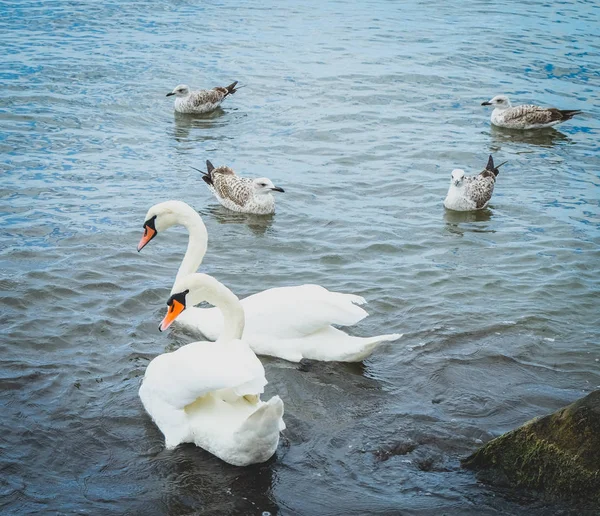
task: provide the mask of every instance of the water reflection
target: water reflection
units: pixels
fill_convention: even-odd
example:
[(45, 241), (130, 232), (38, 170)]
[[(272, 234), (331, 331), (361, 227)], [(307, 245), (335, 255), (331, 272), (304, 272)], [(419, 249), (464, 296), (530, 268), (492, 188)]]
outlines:
[(492, 153), (500, 150), (503, 144), (516, 142), (536, 145), (544, 147), (552, 147), (559, 144), (572, 142), (571, 138), (557, 130), (552, 128), (533, 130), (519, 130), (502, 128), (491, 125), (490, 133), (492, 141), (491, 145)]
[(220, 205), (214, 205), (203, 209), (200, 213), (201, 216), (210, 216), (220, 224), (243, 224), (249, 227), (252, 232), (258, 236), (263, 236), (272, 225), (275, 217), (275, 214), (261, 215), (249, 214), (234, 212), (225, 208)]
[[(186, 114), (174, 112), (174, 131), (173, 135), (177, 141), (189, 141), (192, 129), (199, 129), (197, 140), (206, 140), (215, 139), (208, 130), (226, 125), (226, 112), (220, 107), (210, 113), (202, 114)], [(222, 137), (217, 138), (222, 140)]]
[[(58, 0), (41, 8), (2, 10), (12, 31), (6, 42), (7, 66), (2, 73), (3, 225), (0, 241), (5, 283), (1, 309), (8, 314), (0, 346), (5, 428), (2, 433), (3, 513), (171, 514), (259, 515), (266, 510), (283, 514), (505, 514), (533, 516), (558, 513), (557, 508), (513, 505), (459, 469), (458, 458), (475, 450), (481, 441), (563, 406), (600, 381), (598, 363), (590, 359), (591, 343), (600, 341), (597, 321), (597, 182), (593, 173), (600, 119), (597, 89), (590, 87), (600, 66), (600, 54), (585, 50), (595, 27), (596, 2), (577, 2), (577, 12), (546, 2), (499, 3), (496, 8), (510, 27), (510, 36), (495, 41), (498, 74), (479, 72), (489, 60), (489, 45), (479, 43), (494, 27), (483, 2), (331, 2), (283, 4), (251, 1), (223, 10), (223, 2), (120, 2), (118, 11)], [(169, 199), (184, 199), (203, 211), (209, 234), (209, 251), (201, 271), (210, 272), (240, 295), (289, 284), (319, 283), (333, 290), (365, 295), (370, 316), (347, 331), (361, 336), (400, 331), (408, 337), (382, 346), (363, 364), (299, 364), (264, 359), (270, 391), (284, 399), (289, 449), (282, 442), (273, 463), (245, 469), (231, 467), (192, 445), (164, 451), (164, 438), (141, 405), (136, 391), (151, 357), (200, 338), (177, 329), (162, 338), (157, 330), (174, 277), (188, 241), (182, 227), (137, 255), (141, 218), (152, 204)], [(278, 218), (237, 214), (223, 209), (191, 166), (204, 170), (207, 157), (216, 164), (264, 163), (299, 194), (277, 199)], [(588, 115), (559, 128), (576, 143), (555, 130), (524, 132), (490, 128), (488, 114), (471, 99), (483, 100), (499, 89), (567, 107), (587, 106)], [(492, 212), (442, 212), (453, 165), (439, 172), (438, 163), (471, 163), (468, 174), (479, 173), (487, 159), (488, 142), (501, 149), (497, 161), (511, 160), (499, 178), (505, 197), (493, 197)], [(240, 80), (252, 85), (207, 115), (176, 115), (163, 87), (188, 70), (205, 86), (242, 68)], [(377, 464), (372, 451), (410, 439), (421, 446), (412, 453)], [(521, 160), (532, 180), (521, 183), (512, 163), (516, 153), (544, 154)], [(402, 21), (415, 28), (396, 37)], [(453, 20), (452, 30), (441, 32), (445, 20)], [(318, 207), (306, 207), (320, 191)], [(58, 312), (78, 315), (55, 321)], [(543, 30), (531, 30), (532, 15)], [(434, 471), (448, 462), (450, 473)], [(472, 264), (493, 263), (481, 271)]]
[[(194, 514), (260, 514), (266, 512), (276, 516), (278, 507), (272, 496), (273, 467), (276, 462), (276, 456), (265, 463), (242, 468), (229, 465), (194, 445), (189, 444), (180, 446), (172, 451), (165, 450), (158, 455), (166, 470), (163, 478), (167, 478), (165, 487), (167, 511), (169, 515)], [(210, 512), (204, 512), (205, 507), (210, 507)], [(282, 452), (280, 444), (278, 454)]]
[(466, 224), (482, 222), (487, 222), (491, 220), (493, 213), (490, 209), (486, 208), (481, 210), (462, 212), (445, 209), (444, 218), (446, 225), (446, 230), (454, 234), (463, 235), (465, 231), (480, 232), (494, 232), (493, 230), (489, 230), (486, 225), (461, 226), (461, 224)]

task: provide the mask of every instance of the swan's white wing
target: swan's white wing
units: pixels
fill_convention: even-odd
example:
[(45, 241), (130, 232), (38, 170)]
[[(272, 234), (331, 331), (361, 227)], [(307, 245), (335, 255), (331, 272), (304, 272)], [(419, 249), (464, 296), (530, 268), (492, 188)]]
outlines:
[[(273, 351), (284, 351), (288, 353), (286, 359), (297, 362), (304, 358), (309, 358), (313, 360), (353, 362), (359, 362), (368, 357), (382, 343), (388, 341), (394, 341), (401, 338), (402, 334), (389, 334), (370, 337), (359, 337), (351, 336), (336, 328), (329, 326), (301, 339), (293, 340), (279, 340), (271, 350), (266, 349), (266, 354), (273, 354)], [(268, 347), (271, 343), (264, 341), (263, 346)]]
[(237, 341), (226, 345), (209, 342), (197, 342), (186, 345), (173, 352), (160, 355), (149, 364), (144, 377), (145, 390), (151, 390), (154, 394), (173, 407), (182, 408), (209, 392), (225, 389), (234, 389), (239, 395), (250, 394), (260, 394), (267, 383), (262, 365), (252, 351), (243, 343)]
[(252, 334), (266, 334), (272, 337), (300, 338), (333, 324), (343, 326), (349, 326), (355, 324), (368, 315), (366, 311), (357, 305), (366, 302), (362, 297), (349, 294), (333, 293), (318, 285), (303, 285), (301, 286), (273, 288), (250, 296), (241, 300), (246, 316), (245, 335)]
[(205, 338), (212, 340), (216, 340), (222, 332), (223, 326), (223, 316), (220, 310), (216, 307), (210, 308), (189, 307), (178, 316), (175, 323), (181, 328), (193, 334), (200, 334)]
[[(367, 312), (358, 305), (366, 303), (362, 297), (350, 294), (335, 293), (317, 285), (303, 285), (300, 286), (273, 288), (250, 296), (241, 300), (246, 316), (246, 325), (244, 335), (266, 335), (272, 338), (283, 338), (292, 339), (304, 337), (330, 325), (349, 326), (355, 324), (367, 316)], [(177, 323), (188, 331), (201, 333), (207, 338), (215, 340), (222, 331), (223, 319), (221, 312), (216, 308), (200, 308), (192, 307), (185, 310), (177, 319)]]

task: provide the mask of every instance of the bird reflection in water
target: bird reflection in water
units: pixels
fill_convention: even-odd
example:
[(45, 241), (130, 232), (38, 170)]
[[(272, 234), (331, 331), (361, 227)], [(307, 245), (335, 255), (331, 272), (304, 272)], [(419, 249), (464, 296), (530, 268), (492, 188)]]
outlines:
[(509, 129), (491, 126), (491, 133), (492, 140), (491, 144), (494, 151), (498, 151), (503, 143), (521, 143), (535, 145), (549, 148), (561, 144), (567, 144), (572, 143), (571, 138), (559, 131), (553, 128), (540, 129), (534, 130), (521, 130)]
[(265, 463), (244, 467), (238, 467), (227, 464), (205, 451), (191, 444), (177, 446), (175, 450), (163, 452), (160, 457), (162, 473), (165, 480), (164, 500), (167, 506), (167, 514), (173, 515), (190, 514), (203, 514), (206, 507), (211, 507), (210, 514), (262, 514), (269, 513), (274, 516), (279, 510), (272, 491), (273, 473), (277, 460), (277, 454)]
[(477, 224), (465, 226), (461, 226), (461, 224), (469, 224), (474, 223), (487, 222), (491, 220), (493, 215), (493, 211), (487, 208), (482, 210), (472, 211), (463, 211), (463, 212), (445, 209), (444, 218), (446, 225), (446, 229), (448, 232), (462, 236), (466, 231), (477, 232), (495, 232), (491, 229), (488, 229), (486, 225)]
[(202, 216), (207, 215), (211, 217), (220, 224), (245, 224), (256, 236), (262, 236), (271, 228), (276, 214), (259, 215), (234, 212), (219, 205), (206, 207), (201, 213)]
[(202, 129), (198, 132), (199, 140), (209, 140), (214, 138), (208, 130), (225, 125), (226, 118), (223, 116), (227, 113), (220, 107), (209, 113), (203, 114), (185, 114), (174, 112), (174, 136), (177, 141), (186, 141), (190, 139), (190, 134), (193, 129)]

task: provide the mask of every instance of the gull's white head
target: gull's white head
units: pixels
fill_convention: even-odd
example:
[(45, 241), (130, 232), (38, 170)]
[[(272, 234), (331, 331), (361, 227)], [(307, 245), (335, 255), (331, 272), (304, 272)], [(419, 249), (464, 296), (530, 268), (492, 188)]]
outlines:
[(481, 105), (486, 106), (492, 106), (496, 109), (506, 109), (511, 107), (511, 103), (506, 95), (497, 95), (490, 100), (481, 104)]
[(282, 188), (275, 186), (270, 179), (262, 177), (264, 178), (257, 178), (252, 180), (255, 195), (262, 195), (269, 194), (273, 191), (284, 192)]
[(168, 93), (166, 96), (170, 96), (174, 95), (178, 97), (184, 97), (188, 95), (189, 95), (190, 91), (189, 87), (187, 85), (181, 84), (174, 88), (172, 92)]
[(465, 176), (465, 171), (461, 169), (455, 169), (452, 171), (451, 178), (451, 184), (457, 187), (461, 186), (464, 180)]

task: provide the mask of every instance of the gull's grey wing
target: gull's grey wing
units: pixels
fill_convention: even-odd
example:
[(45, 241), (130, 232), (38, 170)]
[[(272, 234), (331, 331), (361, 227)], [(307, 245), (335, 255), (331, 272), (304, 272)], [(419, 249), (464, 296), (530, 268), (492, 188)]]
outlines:
[(555, 108), (544, 108), (533, 105), (522, 105), (509, 108), (504, 114), (504, 120), (509, 123), (516, 122), (526, 125), (539, 125), (548, 124), (552, 122), (561, 121), (565, 119), (561, 111)]
[(194, 107), (199, 107), (206, 104), (216, 104), (221, 102), (226, 95), (227, 94), (215, 89), (210, 90), (203, 90), (192, 92), (190, 96), (190, 99)]
[(209, 174), (210, 172), (211, 177), (215, 175), (216, 174), (228, 175), (235, 176), (235, 173), (233, 169), (227, 166), (221, 166), (214, 168), (214, 167), (210, 170)]
[(495, 177), (492, 171), (485, 170), (478, 175), (473, 177), (469, 177), (468, 180), (465, 191), (465, 196), (475, 202), (477, 209), (482, 208), (491, 199), (495, 182)]
[[(213, 183), (216, 191), (220, 198), (224, 199), (228, 199), (239, 206), (244, 206), (248, 201), (252, 194), (252, 184), (251, 180), (237, 176), (232, 171), (227, 173), (218, 173), (216, 168), (212, 173)], [(227, 167), (218, 167), (221, 168), (229, 168)]]
[(493, 170), (485, 169), (478, 175), (471, 179), (476, 180), (474, 179), (480, 178), (480, 180), (483, 180), (487, 178), (491, 178), (494, 183), (496, 175)]

